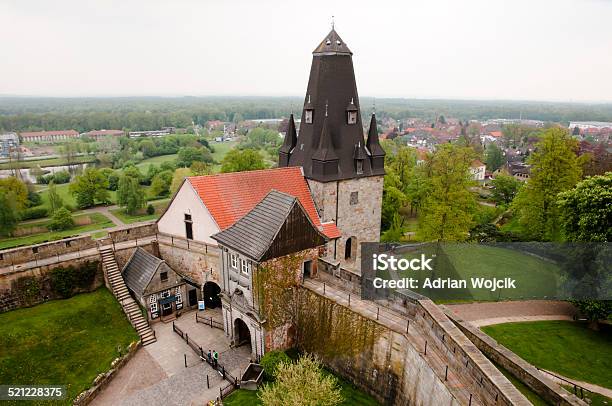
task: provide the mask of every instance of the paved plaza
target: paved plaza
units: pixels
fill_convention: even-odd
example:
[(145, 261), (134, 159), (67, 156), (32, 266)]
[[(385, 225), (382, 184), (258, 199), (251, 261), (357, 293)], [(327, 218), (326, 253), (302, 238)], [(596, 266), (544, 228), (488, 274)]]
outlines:
[[(219, 388), (227, 384), (218, 373), (195, 353), (180, 336), (173, 332), (172, 323), (159, 323), (152, 324), (158, 341), (140, 349), (135, 356), (122, 368), (112, 381), (92, 402), (93, 406), (114, 405), (154, 406), (159, 405), (201, 405), (219, 396)], [(219, 354), (219, 361), (232, 376), (239, 377), (250, 361), (250, 348), (247, 346), (231, 349), (223, 331), (195, 321), (196, 310), (185, 313), (175, 321), (177, 326), (206, 351), (215, 349)], [(222, 323), (220, 309), (201, 311), (200, 316), (211, 317)], [(206, 383), (207, 375), (211, 386), (209, 390)], [(187, 367), (185, 367), (185, 355), (187, 360)]]

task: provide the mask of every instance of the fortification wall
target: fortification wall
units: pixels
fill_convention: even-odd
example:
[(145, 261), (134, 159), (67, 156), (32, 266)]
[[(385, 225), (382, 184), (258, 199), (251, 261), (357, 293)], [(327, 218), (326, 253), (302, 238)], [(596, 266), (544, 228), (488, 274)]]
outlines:
[(208, 281), (212, 281), (221, 287), (221, 275), (220, 252), (218, 247), (206, 244), (175, 237), (168, 236), (164, 234), (158, 234), (158, 242), (159, 256), (172, 268), (178, 271), (183, 275), (195, 282), (202, 285)]
[(532, 365), (528, 363), (484, 333), (469, 323), (464, 321), (457, 317), (450, 311), (444, 311), (448, 317), (463, 333), (473, 344), (489, 358), (512, 374), (516, 378), (522, 382), (544, 399), (552, 404), (559, 405), (565, 405), (582, 406), (587, 404), (574, 395), (566, 391), (557, 384), (547, 378)]

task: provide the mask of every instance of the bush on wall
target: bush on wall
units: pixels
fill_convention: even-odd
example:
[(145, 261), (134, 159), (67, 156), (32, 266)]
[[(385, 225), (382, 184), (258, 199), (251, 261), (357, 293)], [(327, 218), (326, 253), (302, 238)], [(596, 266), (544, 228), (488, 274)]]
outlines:
[(16, 284), (16, 290), (18, 295), (23, 302), (28, 305), (33, 304), (36, 300), (40, 294), (41, 288), (39, 279), (35, 277), (31, 276), (25, 276), (17, 279)]
[(51, 288), (53, 292), (63, 298), (67, 298), (73, 296), (78, 289), (85, 289), (90, 287), (94, 280), (98, 269), (98, 261), (88, 262), (78, 268), (71, 266), (54, 268), (50, 273)]

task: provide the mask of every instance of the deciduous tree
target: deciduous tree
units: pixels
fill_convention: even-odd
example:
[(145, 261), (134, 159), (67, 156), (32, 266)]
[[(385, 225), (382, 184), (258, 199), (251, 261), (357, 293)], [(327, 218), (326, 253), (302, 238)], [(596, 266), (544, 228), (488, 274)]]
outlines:
[(581, 174), (581, 166), (576, 154), (577, 146), (577, 141), (571, 138), (565, 129), (557, 128), (550, 128), (544, 133), (541, 141), (536, 145), (536, 149), (528, 161), (532, 165), (530, 178), (517, 194), (513, 205), (524, 233), (530, 238), (537, 240), (558, 240), (560, 236), (560, 218), (561, 214), (557, 201), (558, 194), (571, 188), (579, 181)]
[(497, 204), (510, 204), (516, 195), (521, 186), (521, 182), (512, 176), (501, 174), (493, 179), (491, 183), (494, 187), (492, 191), (492, 196)]
[(55, 186), (54, 181), (51, 181), (48, 186), (47, 196), (49, 203), (49, 214), (53, 214), (59, 209), (63, 207), (64, 205), (63, 199), (61, 197), (58, 193)]
[(126, 169), (120, 177), (117, 192), (117, 203), (121, 206), (125, 208), (126, 213), (130, 214), (134, 214), (138, 209), (143, 208), (146, 202), (146, 195), (144, 190), (140, 183), (140, 178), (138, 170), (134, 167), (131, 167)]
[(97, 169), (89, 167), (80, 175), (76, 177), (69, 187), (70, 193), (75, 197), (78, 208), (85, 208), (93, 206), (96, 201), (106, 204), (110, 203), (110, 195), (107, 189), (109, 184), (108, 181), (101, 172)]
[(221, 172), (225, 173), (265, 169), (266, 167), (262, 156), (258, 151), (251, 149), (242, 150), (234, 149), (229, 151), (222, 161), (222, 165)]

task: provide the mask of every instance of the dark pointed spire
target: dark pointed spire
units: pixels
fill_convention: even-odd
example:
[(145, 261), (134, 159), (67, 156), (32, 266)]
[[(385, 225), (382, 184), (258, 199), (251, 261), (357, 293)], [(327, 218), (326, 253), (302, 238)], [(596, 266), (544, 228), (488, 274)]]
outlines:
[(333, 27), (329, 33), (317, 47), (313, 52), (313, 55), (333, 55), (337, 54), (352, 55), (352, 53), (348, 47), (340, 37), (337, 33)]
[(288, 127), (286, 135), (284, 139), (283, 145), (281, 147), (279, 151), (289, 154), (293, 150), (297, 144), (297, 134), (294, 119), (293, 112), (290, 116), (288, 123)]
[(323, 123), (323, 129), (320, 137), (318, 146), (315, 152), (312, 156), (313, 161), (314, 160), (326, 162), (329, 161), (337, 161), (338, 157), (334, 149), (331, 131), (329, 126), (328, 117), (326, 116)]
[(381, 146), (380, 146), (375, 115), (374, 112), (371, 117), (370, 126), (369, 130), (366, 144), (371, 156), (384, 156), (385, 152)]

